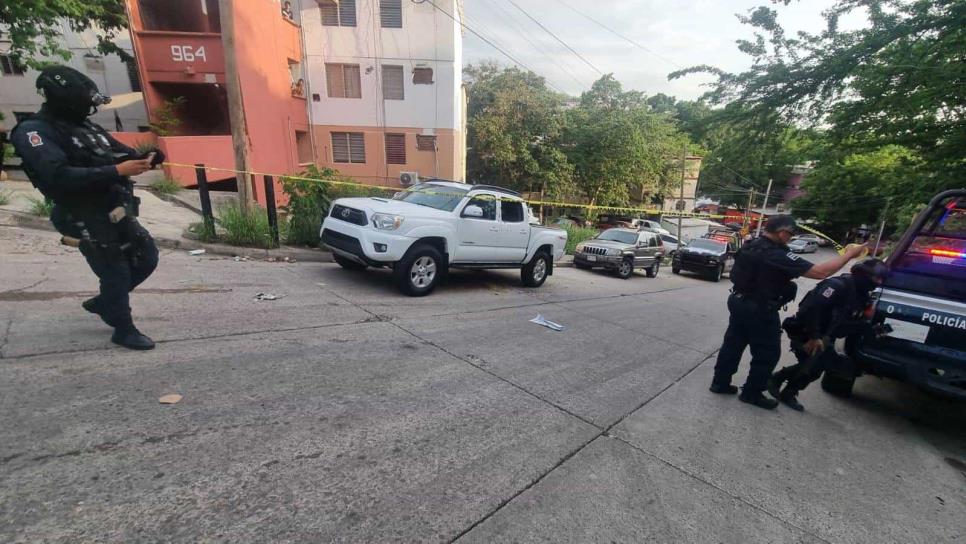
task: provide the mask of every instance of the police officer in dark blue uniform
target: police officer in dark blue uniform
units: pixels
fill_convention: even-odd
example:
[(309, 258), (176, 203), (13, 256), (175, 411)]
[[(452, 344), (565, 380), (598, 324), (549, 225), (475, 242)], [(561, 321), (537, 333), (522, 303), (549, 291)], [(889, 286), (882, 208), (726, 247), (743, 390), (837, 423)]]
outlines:
[(145, 172), (163, 161), (163, 155), (157, 150), (142, 154), (116, 140), (102, 128), (87, 119), (101, 105), (109, 102), (110, 98), (101, 94), (94, 82), (78, 71), (65, 66), (54, 66), (43, 69), (35, 85), (46, 100), (40, 111), (13, 128), (11, 140), (33, 185), (54, 204), (50, 220), (66, 240), (75, 240), (91, 268), (100, 280), (100, 294), (82, 303), (83, 309), (100, 316), (103, 321), (115, 329), (111, 341), (129, 349), (145, 350), (154, 348), (154, 342), (134, 326), (129, 305), (129, 292), (148, 278), (158, 264), (158, 251), (152, 238), (136, 220), (138, 199), (133, 196), (133, 184), (128, 177)]
[(864, 246), (849, 246), (844, 254), (818, 265), (813, 264), (790, 251), (787, 244), (791, 239), (797, 226), (793, 218), (787, 215), (778, 215), (768, 219), (763, 235), (747, 243), (739, 250), (730, 278), (734, 286), (728, 300), (729, 322), (717, 359), (710, 391), (720, 394), (737, 394), (739, 389), (730, 383), (746, 347), (750, 347), (752, 356), (750, 372), (738, 398), (744, 402), (768, 409), (774, 409), (779, 402), (764, 395), (768, 380), (781, 356), (781, 328), (779, 309), (795, 299), (796, 287), (792, 280), (801, 276), (817, 279), (823, 279), (837, 272), (850, 260), (864, 251)]
[(889, 268), (881, 261), (871, 258), (858, 263), (851, 268), (851, 274), (845, 274), (824, 280), (805, 296), (796, 314), (784, 321), (783, 327), (790, 337), (792, 349), (799, 362), (773, 374), (768, 383), (769, 393), (784, 404), (798, 411), (803, 411), (804, 407), (797, 399), (797, 395), (810, 384), (821, 377), (823, 372), (839, 362), (839, 357), (831, 347), (835, 339), (872, 332), (871, 324), (864, 318), (864, 311), (869, 304), (872, 292), (885, 280)]

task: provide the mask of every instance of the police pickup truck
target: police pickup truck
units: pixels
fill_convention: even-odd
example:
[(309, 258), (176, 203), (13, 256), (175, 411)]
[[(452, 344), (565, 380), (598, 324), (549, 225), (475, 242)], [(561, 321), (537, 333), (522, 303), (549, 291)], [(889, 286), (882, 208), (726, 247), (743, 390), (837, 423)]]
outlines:
[(674, 252), (672, 259), (672, 272), (677, 275), (682, 270), (699, 273), (718, 283), (725, 273), (730, 273), (735, 261), (735, 255), (741, 243), (740, 236), (729, 229), (714, 229), (707, 233), (701, 238), (696, 238)]
[(966, 189), (945, 191), (935, 197), (905, 233), (886, 262), (890, 268), (890, 275), (884, 283), (870, 312), (874, 323), (886, 334), (854, 338), (846, 348), (854, 366), (845, 365), (826, 372), (821, 385), (826, 391), (842, 396), (850, 396), (856, 376), (864, 373), (897, 379), (935, 393), (966, 400)]
[(405, 295), (418, 296), (430, 294), (449, 268), (498, 269), (520, 269), (524, 286), (539, 287), (553, 272), (553, 262), (563, 257), (567, 236), (566, 230), (532, 225), (526, 204), (517, 192), (494, 186), (465, 184), (438, 180), (420, 184), (398, 193), (392, 198), (345, 198), (334, 201), (321, 227), (321, 240), (333, 252), (334, 260), (344, 268), (361, 270), (369, 266), (393, 268), (396, 285)]

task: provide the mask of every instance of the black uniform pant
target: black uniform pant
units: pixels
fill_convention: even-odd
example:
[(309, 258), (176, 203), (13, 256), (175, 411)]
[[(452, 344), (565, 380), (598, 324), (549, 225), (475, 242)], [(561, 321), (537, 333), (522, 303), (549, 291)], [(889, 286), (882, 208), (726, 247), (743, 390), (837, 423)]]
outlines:
[(721, 385), (730, 385), (732, 377), (737, 371), (742, 356), (746, 347), (750, 348), (752, 357), (749, 374), (743, 389), (743, 394), (751, 396), (760, 395), (766, 388), (768, 379), (771, 375), (781, 356), (781, 331), (778, 308), (773, 309), (760, 302), (739, 295), (733, 294), (728, 298), (729, 322), (716, 362), (713, 383)]
[(809, 385), (820, 378), (824, 372), (836, 364), (839, 358), (833, 347), (829, 347), (815, 356), (811, 356), (801, 348), (801, 344), (793, 344), (793, 352), (798, 360), (797, 364), (784, 368), (775, 373), (774, 378), (780, 382), (787, 382), (781, 393), (782, 398), (792, 398)]
[[(61, 233), (78, 238), (83, 237), (76, 222), (82, 221), (92, 240), (90, 244), (82, 243), (81, 250), (91, 269), (99, 279), (100, 291), (95, 300), (95, 306), (99, 314), (108, 322), (118, 328), (133, 327), (129, 299), (129, 293), (148, 278), (158, 266), (159, 252), (148, 231), (134, 221), (124, 227), (110, 223), (105, 214), (84, 213), (71, 216), (56, 206), (51, 220)], [(125, 244), (131, 244), (126, 248), (121, 248)]]

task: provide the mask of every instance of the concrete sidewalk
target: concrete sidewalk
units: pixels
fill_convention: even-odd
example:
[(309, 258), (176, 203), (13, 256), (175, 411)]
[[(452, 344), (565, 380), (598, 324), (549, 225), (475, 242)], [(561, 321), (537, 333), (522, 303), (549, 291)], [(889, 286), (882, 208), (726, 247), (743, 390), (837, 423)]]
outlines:
[[(331, 254), (317, 249), (285, 247), (271, 250), (202, 242), (184, 237), (184, 233), (190, 225), (201, 222), (201, 216), (181, 200), (190, 202), (190, 197), (183, 197), (177, 202), (165, 200), (146, 188), (144, 177), (150, 173), (136, 179), (135, 195), (141, 199), (139, 222), (149, 230), (160, 247), (189, 250), (202, 249), (211, 254), (283, 260), (331, 262)], [(33, 201), (43, 201), (43, 196), (27, 181), (15, 180), (0, 182), (0, 193), (9, 195), (9, 203), (0, 206), (0, 225), (12, 225), (47, 230), (54, 230), (47, 218), (32, 213)]]

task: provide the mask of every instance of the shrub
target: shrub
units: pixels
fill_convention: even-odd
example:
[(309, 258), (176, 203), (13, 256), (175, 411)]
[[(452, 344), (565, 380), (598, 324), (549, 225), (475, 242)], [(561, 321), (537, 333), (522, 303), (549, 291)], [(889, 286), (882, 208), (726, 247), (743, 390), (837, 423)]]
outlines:
[(141, 140), (137, 142), (132, 146), (130, 146), (134, 149), (141, 155), (143, 155), (148, 152), (152, 151), (158, 147), (155, 144), (149, 140)]
[(159, 136), (172, 136), (181, 124), (180, 117), (181, 111), (186, 102), (186, 98), (182, 96), (177, 96), (164, 100), (162, 104), (154, 110), (154, 122), (149, 124), (152, 131)]
[(0, 205), (5, 205), (9, 204), (12, 200), (13, 193), (10, 191), (0, 191)]
[(161, 179), (151, 183), (150, 187), (152, 190), (160, 195), (172, 195), (180, 192), (183, 188), (178, 182), (167, 177)]
[(579, 243), (592, 238), (597, 235), (598, 231), (597, 229), (571, 225), (564, 227), (568, 234), (566, 249), (566, 254), (573, 254), (576, 246)]
[[(256, 247), (269, 249), (275, 247), (268, 221), (267, 212), (259, 206), (253, 205), (248, 212), (243, 211), (236, 203), (229, 203), (220, 207), (218, 211), (219, 222), (225, 233), (220, 236), (220, 240), (231, 245)], [(280, 224), (280, 238), (284, 238), (286, 233)]]
[(44, 198), (28, 197), (30, 204), (30, 212), (31, 214), (43, 217), (50, 217), (54, 203)]

